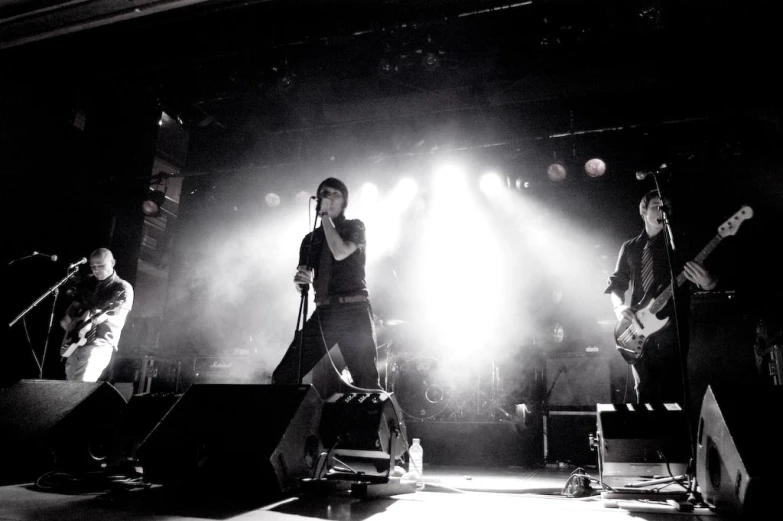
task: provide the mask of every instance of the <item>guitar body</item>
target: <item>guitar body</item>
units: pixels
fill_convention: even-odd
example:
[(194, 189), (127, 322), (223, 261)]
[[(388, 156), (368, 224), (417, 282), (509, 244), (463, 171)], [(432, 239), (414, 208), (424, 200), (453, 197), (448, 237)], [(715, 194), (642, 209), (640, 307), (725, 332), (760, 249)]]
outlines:
[(69, 357), (78, 348), (86, 344), (94, 339), (96, 333), (95, 326), (106, 319), (108, 313), (120, 307), (122, 300), (117, 300), (110, 303), (105, 310), (87, 310), (77, 319), (72, 322), (70, 327), (66, 332), (60, 351), (61, 356), (65, 358)]
[(628, 364), (635, 364), (642, 356), (644, 346), (650, 337), (668, 325), (669, 317), (660, 319), (650, 309), (655, 301), (651, 299), (634, 311), (635, 319), (631, 320), (624, 318), (616, 325), (614, 333), (617, 351), (618, 350)]
[(92, 321), (93, 315), (90, 310), (86, 310), (76, 321), (75, 319), (65, 336), (60, 352), (61, 356), (65, 358), (69, 357), (77, 348), (87, 344), (90, 339), (90, 333), (94, 330), (94, 325)]

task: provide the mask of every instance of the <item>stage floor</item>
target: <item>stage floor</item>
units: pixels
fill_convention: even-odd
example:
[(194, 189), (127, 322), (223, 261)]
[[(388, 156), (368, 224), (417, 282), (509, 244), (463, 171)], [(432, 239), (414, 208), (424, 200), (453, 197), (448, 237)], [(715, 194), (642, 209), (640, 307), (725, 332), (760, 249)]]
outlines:
[[(385, 520), (508, 519), (577, 520), (581, 521), (635, 518), (650, 520), (710, 518), (716, 520), (731, 519), (726, 515), (719, 515), (710, 509), (698, 506), (689, 512), (676, 510), (677, 502), (667, 503), (662, 495), (650, 501), (631, 496), (619, 501), (602, 499), (600, 494), (587, 497), (567, 497), (560, 493), (575, 469), (552, 466), (537, 468), (508, 467), (500, 468), (425, 466), (426, 485), (423, 491), (373, 498), (353, 496), (346, 490), (319, 494), (308, 492), (266, 503), (256, 500), (248, 505), (217, 496), (206, 502), (189, 500), (161, 486), (121, 491), (57, 492), (37, 490), (32, 484), (19, 484), (0, 487), (0, 521), (52, 520), (107, 521), (261, 520), (314, 519), (345, 520)], [(584, 467), (585, 472), (592, 478), (599, 478), (597, 468)], [(678, 485), (671, 485), (663, 490), (678, 491)]]

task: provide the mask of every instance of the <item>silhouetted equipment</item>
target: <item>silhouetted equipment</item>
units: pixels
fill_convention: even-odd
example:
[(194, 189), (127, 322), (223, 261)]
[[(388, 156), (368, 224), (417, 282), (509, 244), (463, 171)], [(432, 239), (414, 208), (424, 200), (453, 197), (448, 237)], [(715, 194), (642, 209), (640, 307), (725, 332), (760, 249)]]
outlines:
[(242, 383), (252, 383), (251, 376), (251, 365), (248, 359), (241, 357), (194, 357), (193, 374), (195, 383), (212, 383), (219, 384)]
[(688, 426), (686, 413), (676, 403), (654, 404), (599, 404), (597, 406), (598, 417), (597, 421), (598, 433), (599, 467), (601, 478), (616, 476), (641, 477), (663, 476), (667, 477), (685, 475), (691, 452), (689, 446)]
[(241, 494), (250, 493), (257, 497), (272, 496), (297, 488), (301, 479), (311, 477), (322, 448), (318, 431), (323, 403), (314, 387), (303, 385), (269, 385), (203, 384), (195, 383), (188, 388), (144, 440), (137, 451), (146, 479), (159, 483), (187, 483), (195, 489)]
[(56, 380), (22, 380), (0, 391), (0, 478), (3, 482), (32, 480), (48, 470), (79, 471), (97, 470), (104, 464), (116, 463), (123, 456), (120, 435), (121, 420), (128, 404), (113, 386), (106, 382), (87, 383)]
[(593, 407), (598, 403), (606, 403), (611, 402), (611, 384), (610, 377), (611, 361), (608, 356), (601, 354), (594, 355), (585, 353), (551, 353), (546, 360), (546, 377), (547, 387), (551, 392), (548, 397), (547, 404), (553, 406), (588, 406)]
[(740, 514), (749, 519), (761, 519), (770, 509), (779, 488), (777, 472), (783, 462), (783, 453), (778, 445), (775, 425), (783, 413), (783, 388), (776, 386), (749, 385), (745, 386), (715, 386), (709, 385), (703, 399), (697, 434), (696, 476), (700, 493), (705, 501), (717, 509)]

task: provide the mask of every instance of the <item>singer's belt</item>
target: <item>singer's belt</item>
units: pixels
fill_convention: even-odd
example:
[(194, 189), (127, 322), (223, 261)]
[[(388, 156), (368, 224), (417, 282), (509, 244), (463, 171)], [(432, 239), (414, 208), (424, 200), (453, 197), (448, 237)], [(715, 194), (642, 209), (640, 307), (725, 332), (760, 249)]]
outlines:
[(355, 296), (333, 297), (329, 297), (322, 299), (316, 300), (315, 302), (317, 306), (345, 303), (350, 303), (365, 302), (369, 301), (368, 296), (362, 295), (357, 295)]

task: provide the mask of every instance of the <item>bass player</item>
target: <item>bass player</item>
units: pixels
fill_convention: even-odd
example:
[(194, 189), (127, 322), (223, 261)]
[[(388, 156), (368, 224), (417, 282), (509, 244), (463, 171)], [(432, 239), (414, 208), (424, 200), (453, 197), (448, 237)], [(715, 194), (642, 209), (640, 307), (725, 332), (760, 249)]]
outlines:
[[(667, 257), (661, 199), (657, 191), (653, 190), (644, 195), (639, 206), (639, 213), (644, 222), (644, 230), (637, 236), (624, 242), (620, 250), (614, 273), (610, 276), (604, 293), (609, 294), (618, 321), (635, 321), (634, 310), (667, 287), (671, 280)], [(681, 363), (687, 357), (689, 299), (676, 300), (679, 321), (669, 320), (669, 324), (646, 339), (642, 354), (632, 364), (637, 403), (679, 403), (682, 407), (684, 393)], [(713, 290), (719, 282), (701, 263), (691, 260), (683, 264), (676, 258), (681, 251), (679, 237), (674, 237), (678, 253), (673, 255), (673, 270), (676, 274), (682, 267), (682, 274), (691, 284), (682, 286), (678, 294), (686, 297), (694, 285), (705, 291)], [(678, 344), (678, 321), (682, 343), (682, 360)], [(660, 315), (672, 314), (670, 302)], [(630, 302), (626, 305), (625, 294), (631, 286)]]

